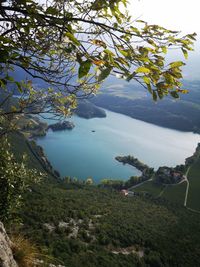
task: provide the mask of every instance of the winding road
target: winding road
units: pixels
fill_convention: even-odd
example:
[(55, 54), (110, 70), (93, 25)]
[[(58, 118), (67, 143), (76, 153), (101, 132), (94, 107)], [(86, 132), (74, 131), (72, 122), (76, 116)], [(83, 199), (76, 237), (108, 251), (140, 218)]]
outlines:
[(189, 167), (188, 168), (185, 174), (185, 177), (184, 177), (187, 184), (185, 196), (184, 204), (185, 208), (187, 205), (187, 201), (189, 189), (189, 184), (190, 186), (189, 182), (188, 177), (187, 177), (190, 170), (191, 166)]

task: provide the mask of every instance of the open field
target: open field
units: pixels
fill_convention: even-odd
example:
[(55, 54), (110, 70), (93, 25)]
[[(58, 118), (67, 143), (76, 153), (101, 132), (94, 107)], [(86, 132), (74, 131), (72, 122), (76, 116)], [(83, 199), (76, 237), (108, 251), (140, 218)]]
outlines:
[(166, 186), (154, 184), (153, 181), (148, 181), (142, 184), (142, 185), (137, 187), (133, 189), (133, 191), (138, 192), (147, 192), (151, 194), (151, 195), (155, 197), (159, 196), (160, 193), (164, 188)]
[(156, 197), (161, 197), (166, 199), (172, 202), (177, 203), (181, 205), (183, 205), (185, 197), (186, 187), (186, 182), (176, 185), (160, 185), (156, 184), (152, 181), (148, 181), (144, 183), (137, 187), (132, 189), (133, 191), (138, 192), (147, 192), (153, 196)]
[(198, 159), (192, 166), (188, 174), (188, 179), (190, 184), (189, 189), (187, 205), (187, 207), (200, 211), (200, 158), (198, 158)]
[(162, 197), (173, 202), (179, 203), (179, 204), (183, 205), (185, 197), (186, 187), (186, 181), (183, 182), (183, 183), (176, 185), (170, 185), (166, 186), (162, 195)]

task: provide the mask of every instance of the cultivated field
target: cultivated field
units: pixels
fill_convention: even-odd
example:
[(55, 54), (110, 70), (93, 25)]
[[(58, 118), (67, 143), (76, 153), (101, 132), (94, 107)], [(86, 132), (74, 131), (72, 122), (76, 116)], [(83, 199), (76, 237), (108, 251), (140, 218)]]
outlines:
[(137, 187), (133, 189), (133, 191), (138, 192), (146, 192), (150, 194), (155, 197), (158, 197), (161, 192), (164, 188), (166, 186), (154, 184), (153, 181), (148, 181), (142, 184), (142, 185)]
[(191, 168), (188, 174), (189, 186), (188, 198), (187, 203), (187, 207), (200, 211), (200, 157), (191, 167)]
[(169, 200), (180, 204), (183, 205), (185, 197), (186, 189), (186, 181), (183, 182), (183, 183), (176, 185), (170, 185), (166, 186), (162, 195), (162, 197)]

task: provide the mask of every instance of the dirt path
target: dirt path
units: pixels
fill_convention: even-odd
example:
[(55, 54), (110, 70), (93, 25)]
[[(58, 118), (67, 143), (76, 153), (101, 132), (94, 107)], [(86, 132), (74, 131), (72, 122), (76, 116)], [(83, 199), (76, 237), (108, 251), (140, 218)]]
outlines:
[(161, 197), (166, 189), (167, 189), (168, 185), (165, 185), (164, 187), (160, 192), (157, 197)]
[(189, 189), (189, 184), (190, 186), (189, 182), (188, 177), (187, 178), (190, 169), (191, 167), (192, 166), (188, 167), (188, 168), (185, 174), (185, 180), (187, 184), (185, 196), (184, 204), (185, 208), (187, 205), (187, 201)]

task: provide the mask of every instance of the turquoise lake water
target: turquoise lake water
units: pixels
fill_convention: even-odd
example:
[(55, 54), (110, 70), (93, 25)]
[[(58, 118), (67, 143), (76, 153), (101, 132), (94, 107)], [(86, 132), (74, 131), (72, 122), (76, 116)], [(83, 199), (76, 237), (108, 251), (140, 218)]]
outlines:
[(122, 179), (126, 180), (133, 175), (139, 175), (139, 171), (133, 167), (119, 163), (115, 160), (115, 156), (122, 155), (132, 155), (152, 167), (157, 168), (164, 165), (170, 166), (174, 166), (178, 164), (184, 163), (185, 158), (192, 155), (200, 139), (200, 135), (189, 132), (182, 132), (161, 127), (141, 121), (133, 119), (127, 116), (112, 112), (106, 110), (107, 118), (101, 118), (85, 119), (75, 116), (69, 119), (75, 123), (75, 128), (71, 130), (53, 132), (49, 130), (46, 136), (37, 139), (37, 143), (43, 147), (45, 152), (53, 167), (60, 172), (61, 176), (65, 176), (76, 177), (80, 179), (84, 179), (91, 177), (97, 182), (104, 178)]

